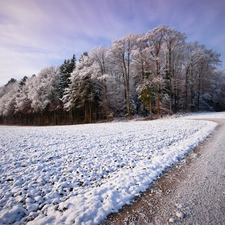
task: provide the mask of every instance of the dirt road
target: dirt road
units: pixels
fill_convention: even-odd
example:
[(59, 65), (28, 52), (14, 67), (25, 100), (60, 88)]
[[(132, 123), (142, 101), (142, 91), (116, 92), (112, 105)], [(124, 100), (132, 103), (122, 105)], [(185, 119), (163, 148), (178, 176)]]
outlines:
[(124, 206), (119, 213), (109, 215), (107, 219), (101, 223), (107, 225), (115, 224), (118, 225), (126, 224), (135, 225), (143, 225), (147, 224), (152, 225), (179, 224), (202, 225), (225, 225), (225, 120), (218, 119), (213, 121), (215, 121), (219, 123), (215, 131), (210, 137), (184, 159), (167, 172), (144, 193), (135, 199), (132, 205)]

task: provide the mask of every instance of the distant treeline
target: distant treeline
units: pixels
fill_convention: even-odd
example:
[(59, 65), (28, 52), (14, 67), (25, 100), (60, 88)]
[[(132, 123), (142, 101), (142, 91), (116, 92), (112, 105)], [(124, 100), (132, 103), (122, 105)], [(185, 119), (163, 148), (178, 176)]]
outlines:
[(19, 81), (12, 78), (5, 86), (0, 87), (0, 124), (43, 125), (86, 123), (110, 120), (115, 117), (125, 117), (129, 119), (136, 115), (152, 118), (158, 118), (166, 114), (172, 114), (180, 112), (207, 111), (220, 111), (225, 110), (225, 73), (217, 68), (221, 62), (218, 53), (205, 47), (197, 42), (191, 43), (186, 42), (185, 34), (179, 32), (167, 26), (161, 25), (145, 34), (130, 34), (118, 40), (113, 41), (109, 49), (101, 46), (84, 53), (77, 63), (75, 55), (70, 59), (66, 60), (60, 67), (48, 67), (44, 69), (37, 75), (26, 77)]

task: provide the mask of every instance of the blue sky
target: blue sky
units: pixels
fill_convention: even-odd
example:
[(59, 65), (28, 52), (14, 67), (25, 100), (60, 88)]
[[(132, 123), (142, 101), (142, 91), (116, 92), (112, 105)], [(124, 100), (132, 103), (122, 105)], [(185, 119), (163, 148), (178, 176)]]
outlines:
[(103, 45), (107, 47), (111, 44), (113, 40), (121, 38), (129, 33), (145, 33), (161, 24), (167, 25), (183, 33), (186, 33), (187, 41), (196, 41), (221, 54), (222, 65), (221, 69), (225, 69), (225, 0), (1, 0), (0, 7), (0, 86), (4, 85), (12, 77), (19, 80), (26, 76), (30, 76), (38, 73), (42, 69), (48, 66), (62, 64), (65, 59), (71, 58), (74, 52), (78, 58), (83, 51), (88, 51), (97, 46)]

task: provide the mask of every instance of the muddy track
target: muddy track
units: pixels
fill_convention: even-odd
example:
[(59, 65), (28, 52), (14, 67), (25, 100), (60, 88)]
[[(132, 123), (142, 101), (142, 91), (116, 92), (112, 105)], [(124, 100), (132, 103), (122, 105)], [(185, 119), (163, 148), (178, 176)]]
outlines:
[(220, 119), (216, 119), (212, 120), (219, 124), (214, 133), (207, 138), (204, 142), (187, 155), (187, 157), (162, 174), (162, 176), (149, 187), (146, 192), (143, 193), (134, 199), (132, 205), (126, 205), (117, 213), (110, 214), (106, 220), (102, 221), (101, 225), (123, 225), (127, 224), (134, 225), (150, 225), (181, 224), (216, 225), (225, 225), (225, 120)]

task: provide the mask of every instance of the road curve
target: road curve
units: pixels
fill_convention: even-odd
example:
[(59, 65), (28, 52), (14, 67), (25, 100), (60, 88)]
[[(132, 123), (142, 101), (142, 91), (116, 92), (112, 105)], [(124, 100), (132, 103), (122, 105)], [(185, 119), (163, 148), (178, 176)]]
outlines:
[(103, 225), (113, 225), (111, 224), (123, 225), (127, 224), (134, 225), (164, 225), (168, 224), (213, 225), (225, 225), (225, 120), (221, 119), (209, 119), (219, 123), (214, 133), (207, 138), (200, 146), (195, 149), (184, 159), (177, 164), (170, 170), (164, 173), (161, 178), (154, 183), (151, 187), (139, 197), (135, 198), (133, 204), (124, 206), (118, 213), (109, 215), (106, 220), (101, 223)]

